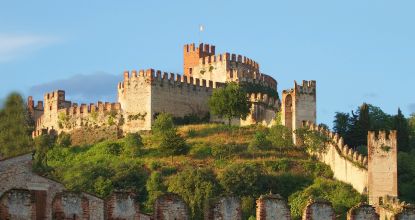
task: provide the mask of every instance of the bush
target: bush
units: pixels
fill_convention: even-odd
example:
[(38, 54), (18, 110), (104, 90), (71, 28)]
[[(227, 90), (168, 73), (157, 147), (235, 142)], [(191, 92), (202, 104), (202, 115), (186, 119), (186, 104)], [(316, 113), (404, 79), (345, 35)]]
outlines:
[(256, 205), (255, 198), (254, 198), (250, 196), (246, 196), (241, 198), (241, 203), (242, 215), (242, 219), (248, 219), (250, 216), (255, 215), (255, 211)]
[(262, 173), (260, 168), (250, 164), (231, 164), (230, 166), (226, 167), (222, 174), (219, 177), (219, 181), (225, 191), (230, 194), (241, 196), (251, 196), (256, 195), (260, 188), (258, 184), (260, 179), (261, 173)]
[(141, 149), (144, 145), (142, 141), (142, 137), (137, 133), (128, 133), (124, 138), (124, 154), (132, 157), (136, 156), (140, 153)]
[(71, 146), (71, 138), (70, 134), (64, 133), (66, 132), (61, 132), (58, 136), (56, 141), (56, 145), (60, 147), (67, 147)]
[(172, 177), (169, 181), (168, 186), (168, 190), (181, 196), (184, 200), (189, 206), (191, 211), (191, 219), (203, 219), (203, 209), (205, 204), (212, 198), (220, 193), (220, 189), (214, 174), (211, 170), (205, 169), (200, 169), (188, 168), (183, 171)]
[(282, 125), (275, 125), (271, 127), (268, 135), (267, 138), (272, 144), (273, 146), (278, 148), (281, 150), (284, 148), (291, 147), (293, 146), (292, 137), (292, 132), (286, 127)]
[(272, 161), (266, 161), (264, 165), (272, 171), (277, 172), (287, 172), (291, 167), (291, 160), (290, 160), (286, 158), (281, 158), (283, 159), (279, 159)]
[(162, 163), (158, 161), (151, 161), (150, 166), (149, 166), (151, 170), (157, 170), (161, 168), (162, 167)]
[(330, 166), (327, 165), (317, 161), (313, 161), (312, 160), (308, 161), (302, 161), (301, 164), (304, 170), (303, 173), (304, 175), (308, 175), (313, 177), (314, 178), (321, 177), (328, 178), (332, 178), (334, 174), (330, 167)]
[(286, 198), (292, 194), (307, 187), (313, 183), (313, 179), (302, 175), (289, 173), (283, 173), (278, 175), (265, 175), (261, 177), (259, 185), (261, 190), (260, 194), (270, 193), (269, 192), (277, 193)]
[(152, 172), (146, 183), (146, 189), (148, 193), (148, 197), (145, 205), (146, 209), (146, 211), (151, 212), (155, 201), (157, 198), (165, 193), (167, 189), (163, 182), (162, 174), (159, 172)]
[(348, 209), (349, 209), (357, 204), (362, 201), (363, 197), (349, 185), (344, 183), (332, 180), (319, 178), (315, 180), (314, 184), (303, 190), (295, 193), (289, 196), (289, 203), (291, 207), (291, 212), (293, 219), (299, 219), (301, 216), (307, 202), (310, 197), (317, 199), (323, 199), (327, 200), (331, 202), (335, 211), (337, 215), (342, 215), (342, 219), (345, 219), (345, 215)]
[(185, 154), (187, 153), (189, 148), (184, 139), (178, 134), (174, 131), (170, 131), (166, 132), (162, 135), (160, 145), (159, 143), (159, 148), (161, 152), (165, 155), (170, 156)]
[(272, 145), (271, 143), (267, 138), (267, 134), (268, 132), (261, 131), (257, 131), (254, 135), (250, 143), (249, 144), (248, 148), (252, 150), (255, 149), (265, 149), (263, 150), (270, 149), (268, 148)]

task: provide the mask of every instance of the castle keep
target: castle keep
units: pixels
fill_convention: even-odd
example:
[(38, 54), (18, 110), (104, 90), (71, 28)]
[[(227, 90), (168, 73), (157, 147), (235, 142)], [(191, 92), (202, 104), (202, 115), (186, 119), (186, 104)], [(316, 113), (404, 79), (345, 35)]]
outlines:
[[(215, 54), (215, 46), (206, 44), (188, 44), (183, 47), (183, 75), (165, 72), (153, 69), (125, 71), (123, 81), (117, 84), (118, 98), (117, 103), (100, 102), (93, 104), (77, 104), (65, 99), (65, 91), (60, 90), (45, 94), (43, 102), (39, 101), (36, 106), (31, 96), (28, 100), (28, 107), (32, 117), (35, 121), (35, 130), (33, 136), (37, 136), (45, 132), (50, 133), (70, 132), (76, 129), (86, 127), (98, 127), (113, 126), (124, 133), (135, 132), (142, 130), (150, 130), (155, 117), (160, 113), (165, 112), (179, 118), (194, 116), (201, 118), (209, 117), (208, 100), (214, 90), (223, 86), (228, 82), (236, 82), (245, 87), (248, 93), (247, 99), (251, 102), (251, 114), (245, 119), (234, 119), (231, 123), (239, 125), (262, 124), (268, 126), (274, 123), (275, 116), (281, 109), (281, 102), (277, 90), (277, 81), (270, 76), (260, 72), (260, 66), (256, 61), (241, 55), (227, 53)], [(296, 84), (291, 95), (287, 96), (284, 90), (283, 95), (283, 106), (282, 111), (284, 123), (294, 125), (293, 129), (301, 125), (301, 121), (306, 120), (316, 121), (316, 81), (304, 81), (302, 87)], [(211, 121), (221, 121), (211, 117)], [(288, 123), (288, 119), (293, 121)], [(291, 107), (290, 103), (294, 103)]]

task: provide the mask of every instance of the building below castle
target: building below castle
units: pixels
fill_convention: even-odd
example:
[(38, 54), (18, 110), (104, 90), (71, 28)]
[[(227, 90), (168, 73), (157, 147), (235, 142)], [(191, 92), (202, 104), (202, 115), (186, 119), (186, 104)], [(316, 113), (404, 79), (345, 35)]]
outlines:
[[(28, 108), (35, 123), (34, 137), (44, 133), (51, 133), (70, 132), (75, 129), (87, 127), (95, 128), (99, 127), (112, 126), (125, 133), (149, 130), (157, 115), (163, 112), (168, 113), (178, 119), (187, 117), (200, 118), (209, 118), (208, 100), (214, 90), (223, 86), (229, 82), (235, 82), (246, 88), (251, 106), (251, 111), (247, 119), (233, 119), (232, 124), (239, 125), (262, 124), (268, 126), (274, 124), (277, 112), (281, 112), (283, 124), (294, 130), (300, 126), (302, 121), (306, 120), (316, 122), (316, 81), (303, 81), (302, 85), (294, 84), (294, 89), (284, 90), (281, 103), (277, 88), (278, 83), (274, 78), (261, 72), (259, 64), (251, 59), (241, 55), (227, 53), (215, 54), (215, 46), (206, 44), (195, 45), (189, 44), (184, 46), (183, 53), (184, 60), (183, 69), (183, 75), (163, 72), (155, 69), (125, 71), (123, 81), (117, 84), (118, 99), (116, 103), (100, 102), (93, 104), (81, 104), (73, 103), (65, 99), (65, 91), (60, 90), (45, 94), (43, 102), (39, 101), (35, 107), (33, 97), (28, 97)], [(209, 120), (214, 121), (213, 116)]]

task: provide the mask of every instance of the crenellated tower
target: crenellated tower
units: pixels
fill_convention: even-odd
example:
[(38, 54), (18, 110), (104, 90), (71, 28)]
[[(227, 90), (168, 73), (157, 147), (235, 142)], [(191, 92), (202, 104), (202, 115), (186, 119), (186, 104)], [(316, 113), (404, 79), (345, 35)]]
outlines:
[(371, 131), (368, 134), (367, 145), (368, 143), (368, 181), (369, 203), (373, 205), (383, 205), (384, 201), (383, 200), (384, 196), (397, 197), (398, 195), (397, 168), (397, 131), (389, 131), (391, 132), (381, 131), (377, 132)]
[(282, 103), (281, 107), (282, 117), (282, 124), (289, 128), (290, 130), (294, 131), (302, 126), (303, 121), (308, 121), (316, 124), (316, 81), (313, 80), (309, 81), (303, 80), (302, 85), (298, 85), (296, 81), (294, 83), (294, 88), (289, 90), (283, 90), (282, 97)]
[(192, 76), (193, 74), (194, 67), (199, 65), (199, 60), (205, 58), (205, 57), (214, 56), (215, 54), (215, 46), (213, 45), (205, 44), (201, 43), (197, 48), (193, 42), (192, 44), (188, 44), (184, 45), (184, 49), (183, 53), (184, 57), (184, 65), (183, 63), (184, 68), (183, 73), (187, 76)]

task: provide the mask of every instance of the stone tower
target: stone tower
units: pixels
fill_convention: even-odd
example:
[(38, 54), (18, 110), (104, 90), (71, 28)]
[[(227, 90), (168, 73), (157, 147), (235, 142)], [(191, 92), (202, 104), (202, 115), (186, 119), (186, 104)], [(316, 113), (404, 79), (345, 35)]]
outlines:
[(384, 201), (382, 201), (384, 196), (398, 197), (397, 184), (397, 131), (391, 131), (388, 133), (384, 131), (376, 132), (370, 131), (368, 134), (368, 180), (369, 202), (372, 205), (382, 205)]
[(302, 121), (308, 121), (316, 123), (316, 80), (309, 81), (303, 80), (302, 85), (297, 85), (296, 80), (294, 83), (294, 88), (289, 90), (283, 90), (282, 96), (281, 115), (282, 124), (289, 128), (290, 130), (294, 131), (298, 128), (302, 127)]
[(193, 69), (194, 67), (199, 65), (199, 60), (202, 58), (207, 57), (213, 55), (215, 55), (215, 46), (207, 44), (203, 44), (203, 43), (199, 44), (199, 47), (196, 47), (194, 43), (192, 44), (188, 44), (184, 45), (184, 49), (183, 53), (184, 57), (184, 72), (183, 70), (184, 75), (188, 76), (192, 76), (193, 74)]

